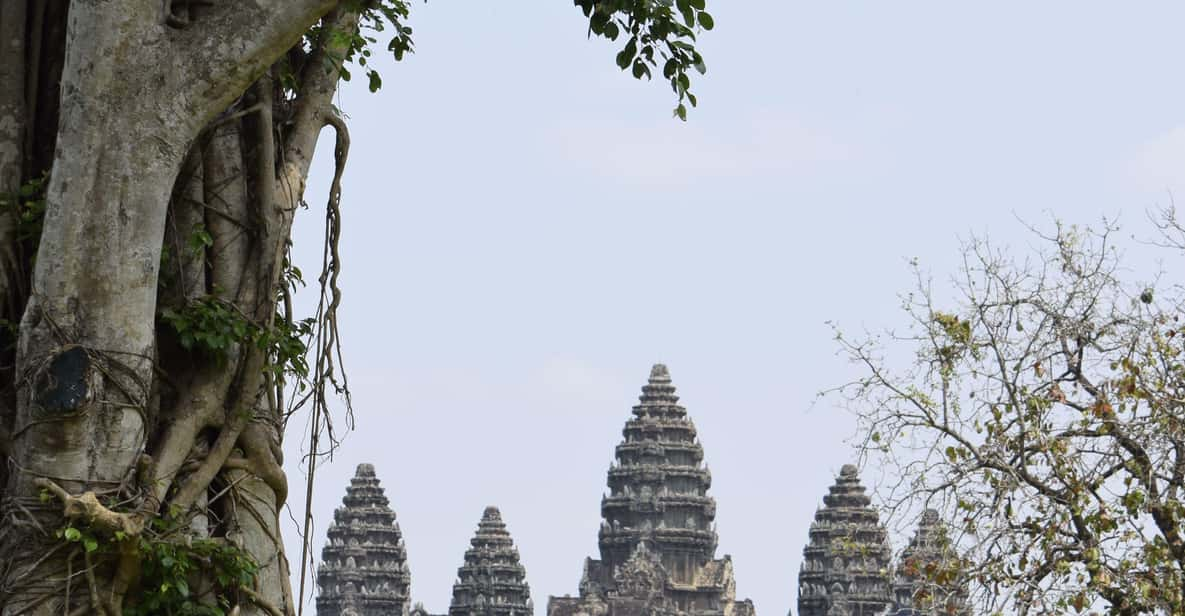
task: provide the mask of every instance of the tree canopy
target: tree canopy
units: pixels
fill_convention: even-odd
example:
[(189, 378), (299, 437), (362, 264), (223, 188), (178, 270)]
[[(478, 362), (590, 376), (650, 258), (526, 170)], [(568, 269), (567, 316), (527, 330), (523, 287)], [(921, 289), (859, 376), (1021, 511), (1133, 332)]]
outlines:
[[(1185, 482), (1185, 287), (1169, 276), (1133, 273), (1117, 245), (1118, 227), (1106, 221), (1097, 228), (1058, 224), (1048, 233), (1033, 229), (1037, 249), (1019, 254), (978, 236), (966, 242), (951, 300), (934, 290), (930, 278), (917, 268), (917, 286), (902, 298), (909, 331), (854, 338), (840, 332), (837, 338), (845, 355), (862, 368), (863, 377), (839, 389), (860, 419), (864, 450), (899, 479), (886, 492), (887, 502), (900, 516), (927, 507), (940, 507), (955, 527), (963, 559), (938, 575), (964, 576), (977, 584), (979, 606), (986, 611), (1016, 610), (1020, 613), (1075, 613), (1103, 605), (1110, 614), (1181, 613), (1185, 608), (1185, 506), (1181, 505)], [(1157, 213), (1154, 245), (1178, 258), (1185, 249), (1185, 232), (1171, 208)]]

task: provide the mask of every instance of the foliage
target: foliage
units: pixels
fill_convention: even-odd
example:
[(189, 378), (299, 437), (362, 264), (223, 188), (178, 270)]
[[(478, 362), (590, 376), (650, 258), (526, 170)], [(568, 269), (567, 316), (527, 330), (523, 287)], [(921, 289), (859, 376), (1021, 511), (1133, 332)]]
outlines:
[(711, 30), (715, 25), (714, 18), (706, 10), (705, 0), (574, 0), (589, 20), (589, 33), (614, 41), (624, 36), (628, 37), (623, 47), (616, 57), (616, 63), (623, 70), (629, 69), (636, 79), (651, 79), (653, 70), (661, 66), (662, 77), (668, 80), (679, 101), (673, 113), (681, 120), (686, 120), (687, 110), (685, 101), (693, 107), (697, 106), (697, 98), (690, 90), (690, 69), (705, 74), (706, 68), (702, 55), (695, 49), (696, 29)]
[(6, 194), (0, 195), (0, 211), (9, 212), (13, 215), (16, 223), (16, 239), (22, 243), (28, 243), (32, 246), (36, 246), (41, 234), (41, 229), (46, 207), (45, 193), (48, 186), (49, 176), (47, 172), (26, 182), (20, 186), (15, 194)]
[[(137, 594), (137, 603), (124, 609), (124, 616), (172, 615), (183, 616), (225, 616), (231, 609), (233, 593), (239, 589), (251, 589), (255, 583), (258, 566), (245, 551), (231, 543), (218, 539), (194, 539), (182, 541), (141, 538), (138, 543), (141, 567), (141, 592)], [(213, 580), (215, 587), (210, 595), (193, 591), (190, 585), (199, 571), (205, 579)]]
[[(706, 74), (705, 60), (695, 46), (698, 30), (712, 30), (715, 26), (714, 17), (706, 11), (706, 0), (574, 0), (589, 22), (589, 33), (616, 42), (624, 37), (625, 42), (614, 61), (623, 70), (629, 70), (634, 78), (650, 80), (659, 69), (677, 96), (676, 117), (686, 121), (688, 104), (695, 108), (699, 100), (691, 91), (690, 71)], [(348, 66), (353, 61), (366, 71), (370, 91), (375, 92), (382, 87), (382, 76), (368, 63), (380, 34), (389, 33), (386, 50), (398, 61), (414, 51), (413, 30), (406, 22), (411, 12), (407, 0), (382, 0), (377, 2), (351, 0), (343, 5), (347, 10), (357, 11), (360, 15), (358, 32), (324, 31), (322, 26), (314, 27), (306, 36), (306, 46), (313, 49), (322, 38), (348, 50), (343, 58), (326, 58), (328, 70), (339, 69), (343, 80), (352, 79)], [(282, 72), (282, 79), (295, 89), (291, 70)]]
[(162, 309), (160, 313), (161, 320), (172, 328), (177, 335), (179, 344), (185, 349), (202, 353), (219, 361), (225, 361), (232, 348), (238, 344), (248, 342), (256, 335), (257, 327), (232, 305), (214, 296), (207, 296), (187, 302), (179, 311), (168, 307)]
[(271, 324), (254, 323), (233, 305), (215, 296), (205, 296), (185, 303), (180, 309), (162, 308), (160, 312), (161, 321), (170, 327), (176, 335), (178, 342), (184, 349), (199, 353), (218, 362), (225, 362), (230, 352), (238, 345), (253, 344), (268, 351), (269, 360), (265, 368), (279, 377), (290, 375), (302, 379), (308, 377), (307, 341), (313, 333), (314, 320), (310, 318), (289, 322), (278, 314)]
[(214, 244), (213, 236), (204, 224), (197, 224), (192, 228), (187, 242), (189, 250), (196, 255), (203, 255), (208, 248), (212, 248)]
[[(130, 548), (134, 549), (140, 575), (138, 582), (140, 588), (133, 603), (124, 607), (123, 616), (169, 615), (174, 616), (225, 616), (229, 613), (237, 591), (254, 589), (259, 566), (242, 548), (222, 538), (196, 538), (186, 535), (184, 526), (176, 518), (155, 518), (139, 537), (130, 537), (118, 530), (111, 536), (99, 536), (88, 527), (69, 524), (54, 533), (61, 541), (79, 545), (90, 560), (90, 554), (115, 554)], [(48, 501), (53, 497), (43, 490), (41, 500)], [(190, 587), (195, 584), (200, 585), (201, 589)]]
[(414, 30), (405, 23), (410, 15), (410, 5), (404, 0), (348, 0), (342, 3), (340, 10), (349, 11), (358, 14), (357, 28), (350, 30), (335, 29), (324, 24), (315, 25), (305, 36), (305, 46), (310, 49), (317, 48), (332, 48), (345, 49), (344, 57), (324, 57), (326, 71), (338, 70), (342, 80), (349, 81), (353, 77), (348, 65), (355, 63), (366, 72), (370, 92), (377, 92), (382, 86), (381, 74), (368, 64), (373, 54), (372, 47), (379, 44), (378, 35), (389, 36), (386, 48), (396, 61), (402, 61), (407, 54), (414, 52), (414, 44), (411, 38)]
[[(1132, 280), (1111, 240), (1116, 228), (1106, 222), (1100, 231), (1058, 225), (1055, 234), (1041, 236), (1044, 248), (1034, 259), (1014, 259), (982, 238), (967, 244), (953, 308), (940, 308), (926, 276), (918, 272), (918, 287), (903, 303), (913, 326), (910, 333), (837, 340), (849, 358), (864, 368), (864, 377), (840, 389), (859, 416), (866, 450), (902, 478), (885, 496), (892, 510), (942, 506), (961, 531), (960, 547), (967, 550), (967, 571), (981, 586), (981, 607), (1043, 613), (1076, 612), (1105, 605), (1109, 614), (1185, 612), (1185, 362), (1184, 288)], [(1170, 209), (1161, 214), (1162, 245), (1185, 255), (1185, 235)]]
[(72, 526), (67, 526), (60, 529), (55, 533), (57, 537), (71, 543), (76, 543), (83, 547), (87, 553), (95, 552), (99, 546), (99, 539), (86, 528), (80, 528)]

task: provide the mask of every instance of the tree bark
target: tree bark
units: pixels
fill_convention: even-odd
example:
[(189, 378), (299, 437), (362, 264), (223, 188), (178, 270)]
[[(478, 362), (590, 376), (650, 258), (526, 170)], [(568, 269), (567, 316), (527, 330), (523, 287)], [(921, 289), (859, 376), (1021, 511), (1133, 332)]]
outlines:
[[(15, 471), (8, 479), (2, 514), (0, 614), (57, 614), (88, 605), (87, 592), (64, 593), (67, 571), (82, 569), (51, 531), (64, 525), (61, 508), (39, 498), (48, 478), (68, 496), (89, 493), (118, 502), (141, 497), (151, 509), (165, 500), (183, 462), (209, 426), (222, 430), (213, 447), (239, 440), (229, 429), (259, 407), (263, 359), (256, 352), (213, 371), (197, 371), (166, 412), (157, 442), (152, 443), (156, 395), (158, 279), (165, 229), (179, 173), (200, 132), (233, 102), (323, 14), (333, 7), (333, 0), (260, 0), (213, 5), (182, 30), (167, 26), (160, 2), (75, 0), (70, 7), (61, 80), (60, 114), (45, 214), (29, 301), (21, 321), (15, 384), (18, 392), (10, 454)], [(272, 481), (248, 477), (240, 489), (259, 516), (235, 519), (248, 550), (261, 558), (267, 581), (258, 591), (262, 604), (285, 606), (289, 602), (282, 556), (263, 559), (258, 536), (278, 537), (278, 494)], [(264, 236), (265, 255), (252, 273), (261, 282), (253, 316), (274, 314), (273, 285), (298, 193), (258, 204), (276, 224)], [(0, 96), (0, 179), (7, 188), (25, 156), (22, 118), (29, 117), (18, 97)], [(7, 49), (28, 46), (9, 37), (16, 30), (23, 38), (26, 5), (18, 0), (3, 0), (0, 75), (5, 79), (26, 62), (11, 63)], [(218, 282), (237, 287), (232, 271), (244, 245), (232, 237), (218, 221), (220, 254), (231, 254), (216, 270)], [(182, 227), (204, 219), (205, 191), (182, 191)], [(118, 587), (116, 567), (109, 563), (87, 571), (101, 588)], [(225, 135), (216, 132), (214, 162), (233, 161)], [(205, 292), (200, 263), (183, 271), (191, 288)], [(158, 457), (146, 486), (137, 473), (149, 451)], [(184, 485), (187, 506), (203, 501), (207, 487)], [(247, 194), (234, 195), (232, 216), (241, 215)], [(242, 170), (212, 168), (213, 173), (231, 177)], [(273, 476), (274, 461), (258, 474)], [(266, 183), (276, 182), (274, 162)], [(96, 612), (117, 608), (90, 604)]]

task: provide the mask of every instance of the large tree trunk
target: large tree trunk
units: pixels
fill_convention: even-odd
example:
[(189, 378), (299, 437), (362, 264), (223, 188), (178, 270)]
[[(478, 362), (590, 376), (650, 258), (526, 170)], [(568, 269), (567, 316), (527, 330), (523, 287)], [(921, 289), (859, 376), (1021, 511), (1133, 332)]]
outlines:
[[(120, 613), (125, 605), (135, 605), (143, 537), (155, 532), (152, 520), (183, 519), (192, 538), (213, 537), (239, 547), (260, 565), (255, 587), (234, 598), (240, 613), (292, 613), (287, 566), (279, 540), (278, 512), (287, 493), (279, 458), (280, 419), (265, 366), (270, 357), (256, 345), (236, 340), (219, 359), (188, 351), (157, 319), (162, 304), (180, 308), (209, 297), (238, 311), (255, 327), (271, 325), (290, 226), (338, 71), (309, 73), (310, 95), (295, 101), (273, 101), (270, 78), (250, 86), (336, 3), (332, 0), (263, 0), (205, 5), (134, 0), (73, 1), (66, 16), (40, 0), (0, 0), (0, 165), (0, 194), (10, 195), (44, 171), (50, 171), (33, 274), (22, 269), (13, 207), (0, 211), (0, 305), (5, 319), (21, 315), (15, 370), (0, 369), (0, 450), (9, 460), (0, 509), (0, 614)], [(61, 103), (55, 126), (39, 127), (27, 105), (44, 86), (36, 78), (61, 65)], [(277, 144), (273, 110), (285, 104), (295, 107), (287, 141)], [(66, 29), (58, 58), (45, 56), (44, 33)], [(99, 541), (95, 550), (55, 531), (68, 525)], [(51, 167), (33, 163), (48, 141), (55, 148)], [(198, 227), (213, 240), (192, 250), (186, 243)]]

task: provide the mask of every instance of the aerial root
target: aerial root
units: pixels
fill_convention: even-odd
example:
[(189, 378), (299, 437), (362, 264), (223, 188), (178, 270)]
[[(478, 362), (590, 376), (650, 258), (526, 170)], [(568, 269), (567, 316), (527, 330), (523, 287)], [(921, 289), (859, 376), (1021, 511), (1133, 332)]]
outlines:
[(123, 513), (110, 510), (100, 502), (92, 490), (77, 496), (72, 495), (48, 478), (37, 478), (34, 484), (54, 494), (63, 506), (63, 517), (70, 522), (79, 521), (96, 531), (112, 535), (119, 531), (127, 537), (140, 536), (144, 527), (144, 518), (137, 513)]
[(258, 593), (248, 588), (239, 589), (257, 606), (267, 612), (271, 616), (285, 616), (284, 612)]
[(91, 604), (95, 613), (102, 615), (111, 614), (110, 607), (103, 603), (100, 597), (97, 582), (94, 573), (95, 566), (92, 558), (90, 552), (84, 551), (85, 567), (85, 572), (88, 585)]
[(271, 489), (275, 495), (278, 506), (286, 501), (288, 489), (286, 476), (271, 446), (271, 440), (263, 424), (255, 423), (246, 428), (240, 438), (240, 442), (245, 458), (245, 466), (239, 467), (261, 478)]

